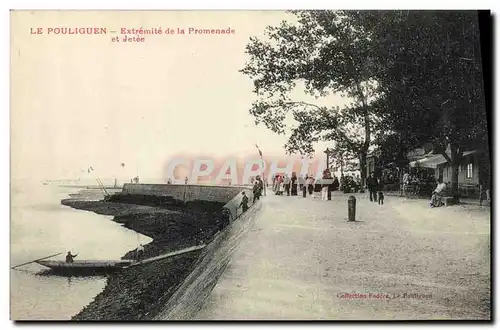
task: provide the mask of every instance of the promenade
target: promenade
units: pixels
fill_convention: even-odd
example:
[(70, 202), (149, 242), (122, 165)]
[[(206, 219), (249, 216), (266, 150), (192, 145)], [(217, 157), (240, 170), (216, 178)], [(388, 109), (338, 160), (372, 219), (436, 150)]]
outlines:
[(297, 196), (277, 196), (270, 194), (262, 198), (259, 213), (254, 223), (242, 239), (217, 283), (206, 299), (196, 318), (202, 320), (410, 320), (437, 319), (490, 319), (490, 208), (475, 206), (457, 206), (431, 209), (426, 201), (386, 196), (385, 205), (370, 203), (365, 194), (354, 194), (357, 199), (357, 222), (347, 222), (347, 195), (334, 192), (331, 202)]

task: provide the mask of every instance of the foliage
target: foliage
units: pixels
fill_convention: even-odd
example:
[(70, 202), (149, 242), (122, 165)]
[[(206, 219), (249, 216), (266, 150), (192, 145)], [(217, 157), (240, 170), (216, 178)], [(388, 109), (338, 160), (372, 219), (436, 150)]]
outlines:
[[(280, 26), (267, 28), (268, 40), (251, 39), (246, 49), (251, 58), (242, 71), (254, 80), (255, 92), (259, 97), (250, 110), (258, 123), (262, 123), (275, 132), (285, 135), (290, 112), (298, 125), (292, 128), (286, 147), (288, 152), (312, 152), (314, 143), (320, 141), (336, 141), (336, 149), (359, 155), (363, 170), (370, 142), (377, 143), (384, 158), (402, 160), (406, 151), (432, 140), (436, 151), (442, 153), (453, 168), (452, 186), (455, 191), (458, 174), (457, 166), (462, 150), (487, 146), (487, 128), (483, 90), (481, 59), (477, 13), (470, 11), (293, 11), (297, 22), (291, 23), (284, 21)], [(300, 84), (304, 84), (306, 93), (317, 97), (339, 92), (353, 99), (351, 104), (341, 109), (333, 104), (327, 107), (292, 99), (290, 95)], [(451, 154), (445, 153), (446, 147), (450, 147)]]
[(374, 41), (374, 60), (378, 69), (375, 74), (379, 87), (379, 92), (385, 96), (378, 100), (379, 114), (383, 116), (388, 129), (398, 132), (402, 143), (408, 146), (417, 146), (430, 141), (443, 152), (450, 142), (462, 150), (473, 147), (488, 145), (485, 138), (487, 129), (484, 101), (480, 47), (477, 13), (469, 11), (393, 11), (389, 12), (351, 12), (352, 20), (363, 27), (370, 39)]
[[(308, 153), (313, 152), (313, 143), (320, 141), (335, 141), (352, 152), (359, 153), (367, 150), (370, 140), (370, 115), (368, 111), (368, 104), (375, 91), (370, 75), (368, 42), (359, 31), (355, 30), (342, 12), (326, 11), (292, 11), (298, 22), (291, 23), (284, 21), (277, 27), (268, 27), (266, 34), (269, 40), (260, 40), (252, 37), (246, 49), (251, 58), (241, 71), (254, 80), (254, 91), (260, 98), (253, 104), (250, 112), (256, 119), (256, 123), (264, 123), (270, 130), (285, 135), (287, 118), (290, 113), (298, 125), (292, 129), (286, 148), (289, 153), (297, 152)], [(305, 93), (316, 97), (325, 96), (333, 92), (340, 92), (354, 100), (350, 105), (342, 109), (333, 104), (329, 107), (321, 106), (290, 98), (290, 93), (298, 86), (304, 84)]]

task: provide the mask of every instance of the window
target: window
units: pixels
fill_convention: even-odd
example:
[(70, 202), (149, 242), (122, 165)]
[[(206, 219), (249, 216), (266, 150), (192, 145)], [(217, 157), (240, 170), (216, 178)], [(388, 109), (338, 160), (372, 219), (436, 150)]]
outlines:
[(468, 178), (472, 178), (473, 174), (473, 165), (474, 164), (470, 163), (468, 164), (467, 165), (467, 170), (466, 177)]

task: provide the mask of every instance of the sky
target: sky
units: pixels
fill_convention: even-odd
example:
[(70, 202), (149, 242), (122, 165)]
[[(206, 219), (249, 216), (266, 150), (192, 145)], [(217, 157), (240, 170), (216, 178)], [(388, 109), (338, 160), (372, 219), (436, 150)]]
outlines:
[[(139, 173), (141, 177), (155, 178), (163, 176), (166, 163), (177, 154), (199, 155), (258, 157), (255, 144), (259, 145), (265, 156), (284, 156), (287, 137), (278, 135), (261, 126), (255, 126), (254, 119), (249, 113), (250, 104), (256, 99), (251, 79), (240, 72), (249, 56), (243, 51), (251, 36), (263, 37), (264, 28), (290, 18), (289, 14), (279, 11), (156, 11), (149, 12), (115, 11), (96, 12), (46, 11), (42, 12), (13, 11), (11, 17), (11, 178), (54, 179), (86, 177), (90, 165), (100, 177), (131, 177)], [(142, 43), (111, 42), (111, 37), (118, 36), (121, 28), (141, 28), (232, 28), (236, 33), (228, 35), (148, 35)], [(108, 29), (108, 35), (48, 35), (48, 29), (59, 27), (100, 27)], [(325, 100), (313, 100), (313, 102), (342, 106), (346, 101), (335, 95)], [(298, 100), (312, 100), (298, 89), (293, 96)], [(42, 28), (44, 34), (31, 34), (38, 28)], [(326, 144), (317, 147), (321, 156)]]

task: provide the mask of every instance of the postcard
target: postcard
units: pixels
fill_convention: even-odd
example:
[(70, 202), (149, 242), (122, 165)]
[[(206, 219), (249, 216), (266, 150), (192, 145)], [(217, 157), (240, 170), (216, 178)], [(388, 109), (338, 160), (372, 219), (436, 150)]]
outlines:
[(490, 13), (481, 11), (335, 10), (254, 11), (138, 10), (12, 10), (10, 59), (11, 121), (10, 318), (15, 321), (37, 320), (106, 321), (238, 320), (281, 321), (299, 320), (358, 321), (491, 320), (491, 182), (489, 64)]

